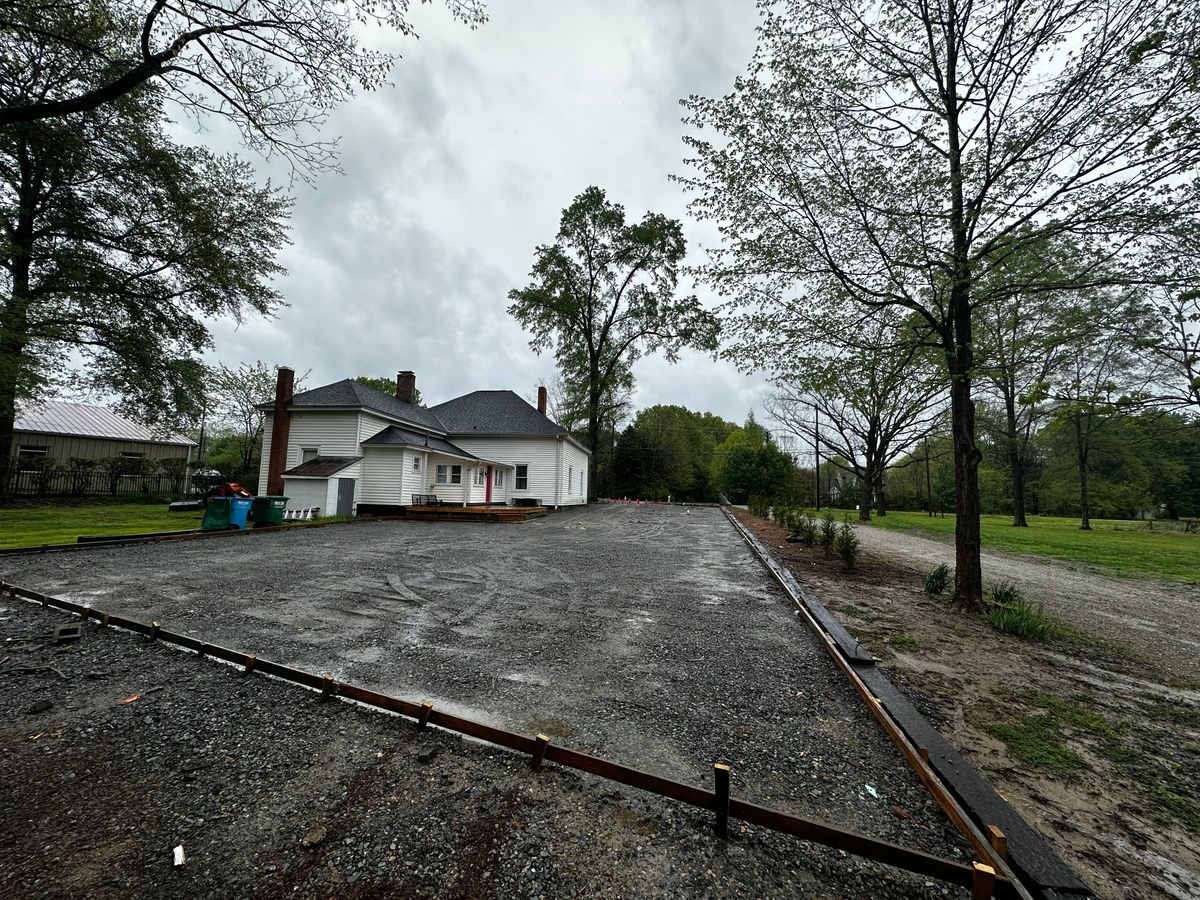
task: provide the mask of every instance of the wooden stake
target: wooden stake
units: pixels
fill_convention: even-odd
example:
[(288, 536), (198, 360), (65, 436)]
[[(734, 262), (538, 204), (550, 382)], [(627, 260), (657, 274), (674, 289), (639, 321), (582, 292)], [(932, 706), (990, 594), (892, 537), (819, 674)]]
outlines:
[(335, 686), (335, 682), (332, 676), (327, 674), (323, 677), (322, 696), (322, 700), (329, 700), (333, 695)]
[(546, 734), (538, 734), (535, 739), (535, 744), (531, 761), (532, 768), (536, 770), (541, 768), (550, 739)]
[(150, 639), (155, 641), (158, 637), (158, 633), (161, 627), (161, 622), (157, 621), (153, 621), (151, 624), (151, 628)]
[(982, 863), (976, 862), (972, 864), (973, 872), (971, 892), (971, 900), (990, 900), (993, 895), (996, 877), (994, 869)]
[(731, 769), (727, 764), (715, 763), (713, 769), (715, 794), (714, 798), (715, 828), (717, 835), (725, 839), (728, 835), (729, 802)]
[(257, 660), (257, 656), (254, 654), (250, 654), (247, 658), (245, 665), (245, 675), (250, 675), (254, 670)]
[(929, 760), (929, 753), (928, 749), (924, 747), (919, 747), (918, 751), (921, 758), (924, 763), (928, 764)]
[(427, 724), (433, 708), (432, 702), (428, 701), (424, 701), (421, 706), (421, 712), (418, 721), (419, 728), (425, 728)]
[(110, 615), (107, 611), (102, 616), (100, 623), (101, 627), (105, 627), (109, 626), (110, 619)]
[(987, 828), (987, 833), (990, 845), (996, 853), (997, 857), (1002, 861), (1007, 860), (1007, 839), (1005, 834), (995, 825), (989, 825)]
[(201, 642), (199, 646), (197, 651), (198, 655), (198, 659), (202, 660), (206, 657), (208, 645), (209, 644)]

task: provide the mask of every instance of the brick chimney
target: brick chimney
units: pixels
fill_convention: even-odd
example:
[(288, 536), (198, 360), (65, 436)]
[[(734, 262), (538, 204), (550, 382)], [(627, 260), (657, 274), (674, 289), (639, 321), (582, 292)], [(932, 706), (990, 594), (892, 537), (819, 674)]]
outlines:
[(272, 417), (271, 440), (266, 491), (270, 495), (283, 495), (283, 472), (287, 469), (288, 445), (290, 430), (290, 412), (287, 404), (292, 400), (294, 384), (294, 370), (288, 367), (279, 367), (277, 374), (277, 383)]
[(396, 393), (397, 399), (410, 404), (414, 403), (414, 399), (416, 391), (415, 373), (413, 371), (405, 370), (398, 373), (396, 385)]
[(538, 390), (538, 401), (537, 406), (539, 413), (546, 415), (547, 409), (547, 388), (543, 385), (539, 385)]

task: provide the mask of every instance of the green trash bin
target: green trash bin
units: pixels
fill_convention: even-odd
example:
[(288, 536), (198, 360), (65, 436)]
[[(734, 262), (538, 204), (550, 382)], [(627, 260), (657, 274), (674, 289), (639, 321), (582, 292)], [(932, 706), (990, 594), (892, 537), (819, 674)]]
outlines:
[(225, 530), (230, 527), (231, 511), (232, 507), (231, 498), (225, 497), (211, 498), (206, 505), (200, 529), (204, 531)]
[(253, 501), (252, 516), (255, 527), (279, 526), (283, 524), (283, 517), (287, 502), (289, 498), (285, 496), (273, 496), (265, 495), (255, 497)]

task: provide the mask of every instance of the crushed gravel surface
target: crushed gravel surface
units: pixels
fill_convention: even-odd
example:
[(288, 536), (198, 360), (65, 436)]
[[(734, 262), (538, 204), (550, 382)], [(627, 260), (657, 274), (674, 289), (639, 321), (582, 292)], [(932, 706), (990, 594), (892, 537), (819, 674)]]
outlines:
[[(735, 795), (965, 861), (965, 846), (719, 510), (612, 506), (573, 511), (514, 526), (387, 522), (3, 561), (5, 580), (201, 636), (206, 639), (527, 733), (545, 732), (561, 743), (700, 786), (717, 760), (733, 763)], [(82, 645), (55, 654), (82, 667), (68, 682), (44, 673), (6, 677), (11, 688), (1, 705), (4, 754), (1, 838), (23, 844), (21, 883), (52, 896), (68, 858), (73, 872), (90, 858), (113, 896), (132, 884), (160, 889), (181, 826), (173, 822), (182, 805), (202, 859), (187, 870), (196, 895), (248, 886), (265, 896), (317, 892), (381, 879), (417, 894), (461, 896), (654, 896), (661, 895), (944, 896), (943, 887), (773, 834), (714, 844), (704, 815), (567, 772), (531, 776), (522, 760), (337, 704), (319, 704), (312, 695), (131, 638), (90, 631)], [(324, 840), (318, 863), (298, 842), (312, 829), (337, 817), (352, 843)], [(29, 821), (52, 785), (64, 819), (39, 827)], [(192, 759), (203, 760), (203, 790), (182, 779)], [(115, 700), (159, 683), (164, 689), (123, 707)], [(446, 748), (423, 766), (415, 756), (432, 739)], [(26, 713), (43, 694), (57, 705), (47, 713)], [(6, 628), (30, 615), (18, 609), (4, 614)], [(53, 614), (33, 609), (44, 632)]]

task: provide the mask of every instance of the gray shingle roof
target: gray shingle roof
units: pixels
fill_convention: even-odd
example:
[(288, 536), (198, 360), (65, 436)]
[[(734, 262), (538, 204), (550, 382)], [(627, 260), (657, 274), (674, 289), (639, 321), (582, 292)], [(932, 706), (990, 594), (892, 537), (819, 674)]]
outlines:
[(284, 472), (283, 476), (328, 477), (347, 468), (356, 462), (360, 461), (363, 457), (318, 457), (303, 463)]
[(567, 434), (566, 430), (552, 421), (515, 393), (508, 390), (474, 391), (433, 407), (429, 410), (444, 424), (446, 432), (451, 435), (468, 436), (480, 434), (550, 436)]
[(380, 412), (424, 428), (445, 432), (443, 425), (432, 412), (415, 405), (403, 402), (388, 394), (358, 383), (350, 378), (342, 381), (294, 394), (291, 403), (292, 408), (361, 407)]
[(403, 446), (420, 448), (462, 457), (468, 459), (477, 459), (474, 455), (441, 438), (417, 433), (395, 426), (389, 426), (361, 443), (365, 446)]
[(156, 433), (144, 424), (128, 419), (107, 408), (85, 404), (46, 400), (17, 414), (15, 427), (17, 431), (165, 444), (194, 446), (195, 442), (183, 435)]

